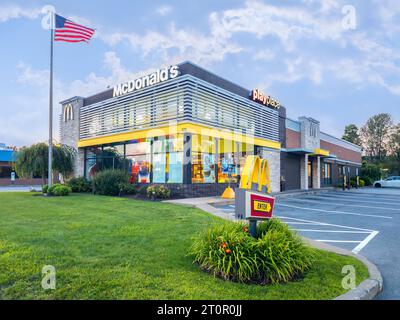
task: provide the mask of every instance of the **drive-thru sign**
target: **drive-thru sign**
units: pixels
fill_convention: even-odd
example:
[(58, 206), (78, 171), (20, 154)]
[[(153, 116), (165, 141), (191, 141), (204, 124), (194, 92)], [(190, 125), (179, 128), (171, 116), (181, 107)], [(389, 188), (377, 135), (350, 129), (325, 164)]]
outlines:
[(268, 219), (272, 218), (275, 198), (268, 195), (257, 192), (251, 191), (246, 191), (246, 206), (245, 204), (246, 212), (246, 219)]

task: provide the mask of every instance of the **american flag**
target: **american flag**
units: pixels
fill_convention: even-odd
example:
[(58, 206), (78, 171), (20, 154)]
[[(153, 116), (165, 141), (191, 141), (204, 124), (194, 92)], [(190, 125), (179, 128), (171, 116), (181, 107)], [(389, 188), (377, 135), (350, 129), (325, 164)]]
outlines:
[(91, 38), (94, 34), (95, 30), (73, 22), (59, 15), (55, 14), (55, 28), (54, 39), (55, 41), (74, 42), (86, 42), (88, 43)]

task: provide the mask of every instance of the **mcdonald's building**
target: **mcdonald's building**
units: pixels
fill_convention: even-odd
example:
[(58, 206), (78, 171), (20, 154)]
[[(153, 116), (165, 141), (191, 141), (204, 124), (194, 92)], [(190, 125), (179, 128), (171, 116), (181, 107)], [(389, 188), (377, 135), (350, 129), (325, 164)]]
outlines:
[(75, 175), (90, 179), (98, 172), (105, 169), (122, 169), (129, 173), (132, 184), (165, 184), (178, 196), (187, 197), (220, 195), (229, 183), (233, 186), (238, 184), (248, 155), (257, 155), (268, 161), (271, 180), (271, 192), (337, 186), (343, 173), (349, 176), (357, 176), (361, 163), (361, 147), (322, 132), (318, 121), (310, 117), (301, 117), (297, 120), (286, 118), (286, 107), (281, 105), (278, 99), (256, 89), (247, 89), (218, 76), (190, 62), (163, 68), (151, 74), (132, 79), (89, 97), (76, 96), (61, 102), (60, 127), (60, 142), (75, 147), (78, 152), (75, 165)]

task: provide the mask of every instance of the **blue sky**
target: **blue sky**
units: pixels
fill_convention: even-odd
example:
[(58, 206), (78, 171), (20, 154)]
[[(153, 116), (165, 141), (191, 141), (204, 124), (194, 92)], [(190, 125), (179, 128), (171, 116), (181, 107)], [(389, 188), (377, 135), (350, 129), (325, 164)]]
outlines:
[[(189, 60), (249, 89), (257, 87), (280, 101), (287, 109), (288, 116), (295, 119), (301, 115), (311, 116), (321, 121), (321, 130), (341, 137), (345, 125), (352, 122), (360, 126), (371, 116), (381, 112), (389, 112), (396, 122), (400, 122), (400, 2), (396, 0), (354, 0), (242, 1), (231, 0), (173, 1), (103, 1), (12, 1), (2, 0), (0, 4), (0, 37), (2, 45), (0, 52), (0, 141), (10, 145), (21, 146), (48, 139), (48, 95), (49, 31), (43, 29), (41, 8), (45, 5), (53, 5), (59, 14), (98, 30), (90, 45), (55, 43), (55, 120), (60, 112), (58, 101), (73, 96), (87, 96), (103, 90), (108, 86), (142, 75), (166, 65)], [(55, 134), (57, 139), (58, 125), (56, 120)]]

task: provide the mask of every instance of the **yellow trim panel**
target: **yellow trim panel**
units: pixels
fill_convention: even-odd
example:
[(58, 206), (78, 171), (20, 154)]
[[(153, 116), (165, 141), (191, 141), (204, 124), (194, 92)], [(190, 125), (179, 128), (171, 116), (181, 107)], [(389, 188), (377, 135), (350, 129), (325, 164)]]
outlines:
[(190, 123), (180, 123), (176, 125), (160, 127), (155, 128), (115, 134), (101, 137), (81, 140), (78, 141), (78, 147), (85, 147), (134, 140), (159, 136), (163, 136), (172, 135), (185, 132), (218, 138), (222, 138), (228, 140), (244, 142), (246, 143), (270, 148), (280, 150), (281, 146), (280, 142), (255, 137), (234, 132), (230, 130), (213, 128), (207, 126)]
[(318, 148), (314, 150), (315, 155), (329, 156), (330, 154), (331, 153), (327, 150), (322, 149)]

